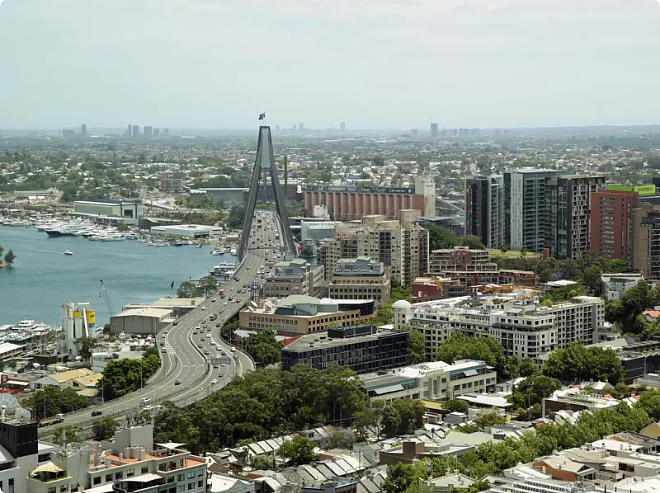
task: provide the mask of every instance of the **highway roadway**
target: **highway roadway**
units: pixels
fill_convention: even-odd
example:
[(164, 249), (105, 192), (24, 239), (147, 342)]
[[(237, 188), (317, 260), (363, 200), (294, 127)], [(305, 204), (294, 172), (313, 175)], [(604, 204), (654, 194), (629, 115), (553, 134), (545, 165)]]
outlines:
[[(157, 342), (162, 360), (161, 368), (145, 383), (143, 388), (120, 398), (78, 412), (66, 414), (62, 425), (87, 426), (93, 420), (91, 413), (100, 411), (103, 416), (123, 417), (127, 412), (143, 409), (156, 410), (158, 403), (169, 400), (178, 405), (188, 405), (227, 385), (233, 377), (254, 369), (254, 363), (248, 355), (235, 349), (220, 337), (221, 327), (239, 312), (253, 296), (252, 286), (255, 278), (262, 280), (270, 268), (266, 264), (282, 260), (284, 248), (280, 225), (275, 214), (268, 211), (255, 211), (255, 219), (246, 254), (232, 278), (221, 287), (225, 292), (224, 299), (216, 292), (195, 309), (178, 319), (175, 325), (168, 326), (157, 335)], [(226, 365), (213, 368), (211, 358), (226, 357)], [(50, 434), (58, 425), (52, 425), (40, 429), (40, 435)], [(212, 316), (218, 317), (211, 321)]]

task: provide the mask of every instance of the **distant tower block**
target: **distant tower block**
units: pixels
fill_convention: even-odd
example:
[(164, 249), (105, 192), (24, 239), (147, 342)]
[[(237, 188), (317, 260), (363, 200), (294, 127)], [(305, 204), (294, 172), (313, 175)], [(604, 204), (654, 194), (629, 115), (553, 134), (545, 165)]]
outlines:
[(278, 178), (276, 162), (274, 156), (272, 141), (271, 130), (269, 126), (260, 126), (259, 131), (258, 144), (251, 185), (248, 199), (239, 249), (239, 258), (243, 259), (246, 253), (255, 210), (260, 182), (263, 178), (264, 187), (268, 177), (270, 177), (276, 208), (282, 227), (287, 255), (297, 256), (286, 209), (285, 196)]

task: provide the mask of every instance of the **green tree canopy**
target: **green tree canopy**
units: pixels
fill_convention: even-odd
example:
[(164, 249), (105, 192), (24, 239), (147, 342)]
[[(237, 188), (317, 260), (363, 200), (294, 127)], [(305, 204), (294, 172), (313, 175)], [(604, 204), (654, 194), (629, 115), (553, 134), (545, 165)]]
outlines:
[(94, 437), (97, 441), (107, 440), (113, 437), (115, 433), (119, 426), (119, 422), (115, 419), (111, 417), (104, 417), (99, 419), (94, 420), (92, 426), (92, 433)]
[(32, 409), (33, 415), (37, 418), (42, 418), (54, 416), (61, 413), (66, 413), (82, 409), (90, 405), (87, 398), (81, 396), (72, 388), (61, 389), (51, 386), (47, 386), (41, 390), (33, 393), (23, 401), (25, 407)]
[(542, 368), (542, 374), (564, 381), (576, 380), (581, 381), (606, 381), (614, 385), (624, 380), (624, 367), (614, 351), (598, 347), (588, 347), (578, 344), (573, 344), (566, 349), (560, 349), (552, 352)]
[(516, 386), (511, 397), (511, 400), (516, 408), (526, 408), (536, 404), (541, 404), (544, 398), (548, 398), (557, 390), (561, 389), (561, 383), (556, 379), (543, 375), (536, 375), (538, 376), (529, 377)]
[(290, 440), (284, 442), (277, 451), (277, 455), (283, 458), (291, 465), (300, 465), (308, 463), (316, 459), (316, 455), (314, 452), (316, 445), (312, 440), (302, 436), (296, 436)]
[(261, 363), (265, 365), (273, 364), (281, 361), (282, 342), (277, 341), (275, 331), (268, 329), (249, 335), (244, 344), (244, 349), (257, 363)]
[(467, 337), (458, 331), (454, 331), (443, 343), (438, 346), (435, 355), (436, 360), (445, 362), (450, 364), (457, 360), (466, 359), (471, 359), (484, 361), (490, 366), (497, 368), (499, 373), (503, 371), (504, 363), (504, 354), (503, 349), (500, 343), (492, 338), (482, 337)]

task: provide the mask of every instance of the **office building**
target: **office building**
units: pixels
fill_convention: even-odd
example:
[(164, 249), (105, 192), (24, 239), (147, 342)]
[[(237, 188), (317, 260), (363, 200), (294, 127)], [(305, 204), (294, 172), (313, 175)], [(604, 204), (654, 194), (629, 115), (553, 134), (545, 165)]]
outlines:
[(301, 337), (291, 344), (282, 349), (282, 370), (289, 370), (297, 364), (307, 364), (316, 369), (323, 369), (333, 362), (343, 366), (347, 366), (359, 374), (375, 372), (407, 365), (409, 361), (409, 332), (401, 331), (380, 330), (374, 327), (365, 325), (350, 326), (330, 329), (324, 334), (312, 334)]
[(169, 138), (170, 136), (170, 130), (166, 128), (163, 131), (163, 138)]
[(34, 469), (27, 478), (27, 493), (71, 493), (79, 491), (113, 491), (153, 493), (207, 493), (207, 464), (205, 458), (196, 456), (181, 448), (181, 444), (171, 443), (153, 444), (153, 425), (133, 426), (128, 427), (117, 432), (113, 441), (94, 442), (90, 445), (73, 442), (69, 444), (60, 452), (51, 456), (51, 461)]
[(370, 398), (389, 401), (403, 399), (413, 399), (448, 400), (453, 399), (463, 394), (474, 392), (478, 393), (493, 392), (497, 381), (496, 370), (482, 361), (470, 360), (460, 360), (450, 364), (440, 361), (428, 362), (383, 372), (361, 375), (360, 378)]
[(313, 221), (303, 220), (301, 223), (301, 238), (303, 242), (310, 240), (317, 242), (329, 239), (333, 239), (335, 235), (335, 226), (343, 224), (341, 222), (331, 221)]
[(431, 123), (430, 126), (430, 134), (432, 138), (434, 138), (438, 137), (439, 133), (438, 132), (438, 123)]
[(155, 138), (159, 138), (160, 136), (160, 129), (158, 128), (154, 128), (153, 131), (153, 137)]
[(546, 198), (546, 178), (559, 174), (557, 170), (536, 169), (530, 168), (504, 172), (505, 200), (505, 224), (506, 234), (505, 243), (511, 250), (520, 250), (524, 245), (529, 252), (541, 253), (546, 246), (546, 239), (548, 235), (548, 204)]
[(473, 235), (479, 237), (485, 246), (492, 249), (500, 248), (506, 242), (505, 219), (505, 200), (504, 177), (496, 175), (489, 176), (476, 176), (466, 179), (466, 225), (465, 229), (466, 235)]
[(300, 295), (313, 296), (324, 281), (324, 269), (323, 265), (313, 265), (301, 258), (288, 261), (283, 261), (276, 263), (273, 267), (273, 272), (268, 274), (263, 284), (263, 295), (266, 297), (284, 298), (290, 295)]
[(418, 275), (428, 270), (428, 258), (429, 238), (428, 231), (417, 224), (418, 213), (414, 211), (401, 211), (398, 221), (387, 220), (384, 216), (364, 216), (360, 225), (353, 223), (336, 225), (334, 240), (321, 242), (318, 252), (319, 262), (325, 266), (326, 280), (330, 281), (337, 262), (341, 259), (354, 259), (358, 257), (367, 257), (380, 262), (390, 269), (391, 278), (408, 287)]
[(346, 326), (355, 325), (370, 318), (375, 310), (375, 300), (345, 300), (321, 299), (309, 296), (297, 295), (290, 295), (275, 304), (269, 300), (262, 301), (259, 305), (252, 303), (239, 312), (240, 327), (244, 329), (262, 330), (269, 329), (282, 334), (305, 334), (311, 332), (319, 332), (335, 326)]
[(633, 270), (639, 271), (646, 277), (660, 277), (660, 205), (643, 205), (633, 211), (633, 257), (632, 264)]
[(598, 256), (610, 259), (620, 259), (632, 263), (633, 245), (633, 211), (639, 207), (639, 194), (634, 191), (623, 191), (601, 190), (591, 194), (591, 246), (591, 252)]
[(414, 187), (370, 187), (350, 185), (302, 185), (304, 206), (309, 212), (313, 212), (315, 207), (321, 205), (325, 206), (331, 219), (337, 221), (348, 221), (357, 220), (366, 215), (383, 215), (391, 219), (398, 218), (401, 210), (410, 209), (418, 209), (423, 216), (435, 216), (435, 185), (433, 181), (422, 177), (416, 177)]
[(592, 194), (601, 190), (605, 187), (605, 177), (601, 175), (565, 175), (556, 177), (550, 177), (546, 179), (546, 198), (548, 202), (548, 213), (549, 221), (548, 238), (546, 242), (552, 256), (558, 258), (578, 259), (591, 251), (591, 204)]
[(151, 126), (145, 126), (144, 129), (144, 137), (147, 138), (152, 138), (153, 136), (153, 127)]
[(129, 124), (127, 128), (126, 137), (131, 138), (132, 136), (132, 125)]
[(64, 139), (71, 139), (75, 138), (75, 131), (71, 129), (65, 129), (62, 131), (62, 135)]
[(81, 124), (80, 129), (81, 136), (82, 138), (86, 138), (87, 136), (87, 128), (86, 124)]
[(345, 122), (341, 122), (340, 125), (340, 132), (341, 134), (345, 134), (346, 129), (346, 125)]
[(472, 298), (456, 298), (411, 305), (402, 303), (393, 307), (395, 328), (410, 326), (419, 330), (425, 335), (427, 358), (431, 359), (438, 346), (457, 329), (469, 337), (491, 337), (501, 343), (507, 356), (516, 356), (519, 360), (529, 357), (533, 359), (556, 349), (567, 348), (571, 343), (592, 344), (599, 329), (604, 326), (604, 302), (601, 298), (582, 296), (554, 304), (550, 307), (541, 306), (538, 299), (526, 289), (514, 293)]
[(381, 262), (375, 261), (367, 257), (358, 257), (354, 259), (340, 259), (336, 264), (328, 289), (329, 297), (333, 299), (359, 300), (364, 299), (373, 299), (380, 304), (385, 303), (389, 299), (391, 286), (390, 279), (390, 269)]
[(139, 125), (132, 125), (132, 131), (131, 136), (134, 138), (136, 138), (140, 136), (140, 134)]
[(26, 477), (29, 472), (37, 469), (50, 461), (51, 455), (57, 451), (59, 447), (38, 441), (38, 427), (36, 422), (28, 422), (7, 416), (0, 427), (0, 446), (2, 450), (2, 468), (0, 468), (0, 490), (6, 493), (27, 493)]

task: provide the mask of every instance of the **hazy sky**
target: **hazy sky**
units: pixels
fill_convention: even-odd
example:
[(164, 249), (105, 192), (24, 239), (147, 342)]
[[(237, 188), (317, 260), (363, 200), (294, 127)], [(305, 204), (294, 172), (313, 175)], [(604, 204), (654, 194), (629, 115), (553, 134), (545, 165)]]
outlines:
[(157, 127), (248, 128), (257, 125), (257, 113), (266, 111), (270, 125), (304, 122), (309, 127), (325, 128), (346, 120), (347, 128), (427, 128), (431, 119), (443, 126), (492, 127), (660, 123), (660, 3), (651, 0), (0, 0), (0, 128), (58, 128), (86, 122), (89, 127), (151, 124)]

